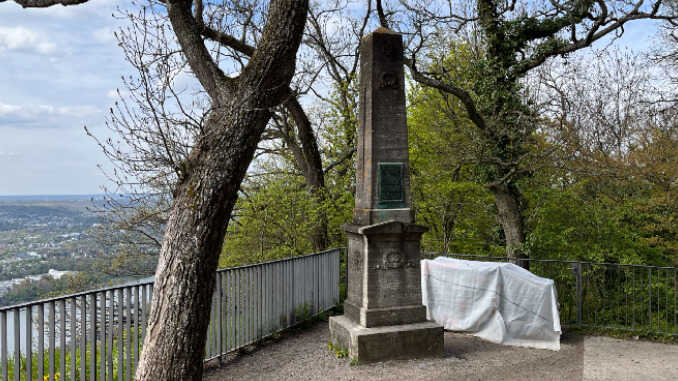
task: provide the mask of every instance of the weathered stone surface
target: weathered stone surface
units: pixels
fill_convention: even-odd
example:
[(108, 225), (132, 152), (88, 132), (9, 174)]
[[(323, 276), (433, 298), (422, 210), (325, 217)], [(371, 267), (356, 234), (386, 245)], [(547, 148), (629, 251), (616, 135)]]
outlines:
[(330, 317), (330, 341), (334, 346), (347, 349), (351, 358), (361, 363), (398, 359), (405, 359), (440, 356), (444, 353), (444, 339), (442, 327), (432, 322), (427, 322), (371, 328), (362, 327), (344, 316)]
[(402, 42), (402, 36), (386, 29), (380, 29), (364, 38), (361, 44), (360, 120), (357, 135), (357, 181), (354, 223), (362, 225), (369, 225), (390, 220), (413, 222), (413, 217), (411, 208), (408, 148), (405, 101)]
[(344, 311), (346, 317), (350, 319), (364, 327), (375, 327), (406, 324), (422, 322), (426, 321), (426, 307), (422, 305), (403, 306), (384, 308), (362, 308), (346, 303)]
[(420, 271), (420, 257), (419, 250), (421, 235), (428, 229), (423, 226), (393, 221), (373, 225), (363, 226), (348, 224), (343, 227), (347, 233), (349, 244), (348, 258), (349, 272), (348, 298), (345, 303), (345, 313), (348, 318), (366, 327), (406, 324), (426, 321), (426, 308), (421, 304)]
[(358, 306), (362, 305), (363, 291), (364, 266), (366, 259), (365, 249), (362, 236), (357, 234), (352, 234), (347, 232), (348, 242), (347, 250), (348, 258), (347, 262), (348, 270), (348, 277), (347, 281), (349, 285), (347, 292), (347, 303), (351, 303)]
[(385, 29), (379, 29), (365, 39), (361, 45), (361, 118), (358, 131), (357, 189), (353, 223), (342, 226), (348, 237), (348, 292), (344, 307), (345, 315), (330, 319), (330, 329), (333, 343), (348, 349), (350, 357), (363, 362), (436, 355), (442, 354), (443, 336), (442, 327), (426, 320), (426, 309), (421, 300), (420, 242), (426, 227), (414, 224), (410, 198), (409, 167), (401, 36)]

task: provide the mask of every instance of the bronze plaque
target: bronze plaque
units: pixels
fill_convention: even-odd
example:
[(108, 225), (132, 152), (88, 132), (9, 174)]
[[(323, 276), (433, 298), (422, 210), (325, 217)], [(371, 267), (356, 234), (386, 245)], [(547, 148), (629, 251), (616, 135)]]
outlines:
[(404, 163), (396, 163), (380, 162), (378, 165), (378, 197), (377, 208), (382, 209), (405, 208), (404, 175)]

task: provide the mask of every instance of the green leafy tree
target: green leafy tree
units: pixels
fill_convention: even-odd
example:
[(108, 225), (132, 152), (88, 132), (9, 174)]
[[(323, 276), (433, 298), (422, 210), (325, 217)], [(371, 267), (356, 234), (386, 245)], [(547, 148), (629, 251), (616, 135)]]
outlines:
[[(424, 235), (423, 248), (430, 251), (470, 253), (485, 255), (496, 254), (503, 242), (497, 233), (491, 194), (474, 180), (479, 176), (474, 158), (482, 154), (478, 145), (473, 144), (475, 139), (470, 121), (463, 112), (463, 105), (455, 98), (431, 88), (412, 83), (409, 99), (408, 122), (413, 203), (418, 221), (431, 229)], [(467, 44), (455, 44), (444, 63), (453, 70), (448, 74), (460, 82), (472, 82), (469, 69), (473, 57)]]
[[(525, 87), (525, 80), (528, 73), (555, 57), (564, 56), (589, 47), (596, 41), (622, 33), (627, 23), (643, 19), (677, 21), (678, 14), (663, 0), (645, 4), (643, 0), (622, 3), (613, 1), (558, 1), (544, 2), (477, 0), (456, 5), (451, 3), (426, 0), (402, 1), (392, 9), (384, 10), (381, 0), (377, 0), (377, 8), (381, 24), (387, 27), (391, 24), (409, 35), (410, 49), (405, 60), (415, 81), (457, 98), (463, 105), (466, 116), (470, 120), (478, 138), (474, 143), (482, 147), (482, 155), (475, 158), (480, 175), (477, 180), (493, 194), (498, 217), (506, 239), (506, 249), (508, 258), (519, 258), (526, 254), (521, 250), (525, 240), (525, 203), (520, 181), (531, 176), (543, 159), (545, 153), (536, 151), (536, 133), (540, 124)], [(453, 75), (454, 70), (443, 61), (450, 55), (445, 53), (455, 47), (447, 42), (460, 35), (473, 43), (473, 63), (469, 67), (473, 82), (457, 82)]]

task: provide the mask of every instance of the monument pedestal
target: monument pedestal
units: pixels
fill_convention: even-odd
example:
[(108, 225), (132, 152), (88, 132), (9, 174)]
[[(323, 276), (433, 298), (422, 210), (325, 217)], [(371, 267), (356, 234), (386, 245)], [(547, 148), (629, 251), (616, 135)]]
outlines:
[(331, 317), (329, 323), (331, 341), (334, 346), (347, 349), (351, 359), (356, 360), (360, 363), (365, 363), (395, 359), (405, 359), (441, 356), (443, 352), (443, 336), (442, 327), (435, 323), (427, 321), (409, 324), (366, 328), (356, 323), (344, 315)]
[(365, 226), (349, 224), (344, 226), (348, 239), (348, 294), (344, 306), (345, 315), (330, 318), (330, 335), (333, 345), (347, 349), (350, 357), (360, 363), (393, 359), (401, 359), (443, 355), (443, 328), (438, 324), (426, 321), (426, 307), (421, 304), (421, 282), (419, 249), (421, 236), (428, 228), (418, 225), (392, 220), (387, 222)]

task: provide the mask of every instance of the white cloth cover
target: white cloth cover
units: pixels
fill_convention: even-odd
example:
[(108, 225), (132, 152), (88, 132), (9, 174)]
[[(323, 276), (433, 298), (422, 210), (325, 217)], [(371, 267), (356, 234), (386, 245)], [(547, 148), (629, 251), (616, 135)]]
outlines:
[(474, 335), (494, 343), (553, 350), (559, 350), (561, 329), (557, 304), (557, 294), (553, 280), (539, 277), (515, 264), (459, 260), (445, 257), (439, 257), (434, 260), (421, 260), (422, 299), (427, 308), (427, 317), (449, 330), (470, 332)]

